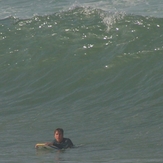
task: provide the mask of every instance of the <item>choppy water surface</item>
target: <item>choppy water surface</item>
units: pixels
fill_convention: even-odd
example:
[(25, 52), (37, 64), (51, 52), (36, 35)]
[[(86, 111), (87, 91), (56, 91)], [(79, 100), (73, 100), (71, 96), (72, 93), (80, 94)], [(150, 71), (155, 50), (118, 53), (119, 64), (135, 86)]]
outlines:
[[(163, 72), (162, 74), (163, 64), (163, 22), (161, 5), (162, 1), (143, 1), (135, 0), (122, 2), (118, 0), (114, 1), (59, 1), (37, 1), (33, 2), (24, 0), (23, 2), (16, 1), (12, 2), (0, 2), (0, 49), (0, 123), (1, 139), (0, 162), (36, 162), (40, 163), (47, 162), (89, 162), (130, 163), (159, 163), (163, 161), (162, 153), (163, 115), (162, 111), (163, 97)], [(62, 127), (65, 131), (65, 137), (69, 137), (77, 147), (63, 151), (48, 151), (46, 150), (36, 151), (33, 146), (38, 142), (53, 141), (53, 130), (58, 127)]]

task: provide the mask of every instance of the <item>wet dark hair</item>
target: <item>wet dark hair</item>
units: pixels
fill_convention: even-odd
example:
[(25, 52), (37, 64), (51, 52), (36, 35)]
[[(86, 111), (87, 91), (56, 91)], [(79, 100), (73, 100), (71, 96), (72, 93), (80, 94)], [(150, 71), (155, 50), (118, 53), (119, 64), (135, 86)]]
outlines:
[(54, 135), (56, 132), (57, 131), (63, 135), (64, 133), (63, 129), (61, 128), (57, 128), (56, 130), (55, 128)]

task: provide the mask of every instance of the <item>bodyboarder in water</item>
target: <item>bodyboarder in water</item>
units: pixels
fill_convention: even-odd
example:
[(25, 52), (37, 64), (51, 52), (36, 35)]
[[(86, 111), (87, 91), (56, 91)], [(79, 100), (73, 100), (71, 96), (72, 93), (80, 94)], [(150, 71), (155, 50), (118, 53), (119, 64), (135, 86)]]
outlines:
[(54, 132), (54, 136), (55, 140), (54, 138), (53, 142), (46, 142), (45, 145), (52, 145), (58, 148), (58, 149), (62, 149), (71, 148), (74, 146), (72, 142), (69, 138), (64, 138), (64, 132), (62, 128), (57, 128)]

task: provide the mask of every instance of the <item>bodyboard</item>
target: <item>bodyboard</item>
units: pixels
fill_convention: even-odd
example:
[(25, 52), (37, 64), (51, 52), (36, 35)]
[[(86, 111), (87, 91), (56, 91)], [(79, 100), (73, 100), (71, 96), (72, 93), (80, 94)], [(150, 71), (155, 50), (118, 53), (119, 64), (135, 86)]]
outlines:
[(35, 145), (35, 148), (38, 149), (59, 149), (55, 146), (51, 145), (47, 145), (44, 143), (39, 143)]

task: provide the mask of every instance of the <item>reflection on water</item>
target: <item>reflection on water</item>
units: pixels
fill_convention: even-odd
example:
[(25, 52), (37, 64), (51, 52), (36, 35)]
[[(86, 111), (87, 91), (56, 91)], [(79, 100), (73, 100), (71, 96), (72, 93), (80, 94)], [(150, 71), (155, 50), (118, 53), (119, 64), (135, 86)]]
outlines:
[(47, 158), (49, 160), (50, 157), (52, 161), (53, 159), (54, 161), (52, 162), (59, 163), (61, 162), (59, 161), (63, 161), (62, 157), (60, 155), (66, 150), (61, 150), (47, 149), (40, 149), (42, 150), (36, 149), (36, 154), (39, 158), (41, 162), (42, 163), (47, 162)]

